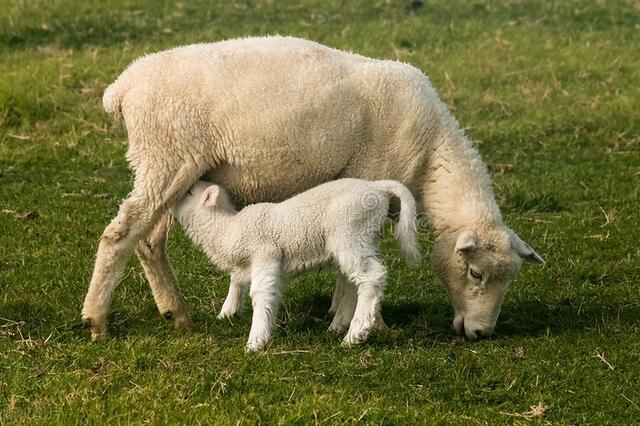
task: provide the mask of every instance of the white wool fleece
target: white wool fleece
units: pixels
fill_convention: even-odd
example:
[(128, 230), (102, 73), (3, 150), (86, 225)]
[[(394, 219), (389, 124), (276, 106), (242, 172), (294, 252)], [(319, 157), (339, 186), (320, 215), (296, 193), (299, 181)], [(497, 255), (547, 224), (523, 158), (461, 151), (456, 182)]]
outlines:
[(248, 206), (237, 213), (224, 188), (201, 180), (172, 208), (172, 212), (192, 240), (203, 249), (217, 266), (232, 274), (229, 294), (220, 317), (238, 314), (242, 301), (242, 288), (249, 284), (254, 310), (252, 326), (247, 346), (247, 350), (260, 350), (268, 342), (285, 282), (297, 273), (335, 263), (344, 279), (357, 287), (357, 302), (344, 294), (334, 318), (333, 331), (351, 325), (343, 343), (356, 344), (365, 340), (376, 325), (381, 326), (380, 308), (387, 271), (378, 258), (378, 237), (388, 213), (390, 197), (398, 197), (401, 207), (396, 236), (409, 263), (415, 264), (420, 256), (416, 238), (416, 208), (414, 198), (406, 187), (395, 181), (367, 181), (356, 179), (341, 179), (323, 184), (280, 203), (261, 203)]
[[(398, 181), (407, 186), (434, 229), (433, 267), (451, 297), (456, 317), (454, 326), (471, 338), (491, 335), (506, 291), (524, 260), (540, 263), (542, 258), (503, 224), (486, 167), (453, 116), (439, 98), (426, 75), (408, 64), (365, 57), (297, 38), (276, 36), (244, 38), (205, 44), (194, 44), (148, 55), (133, 62), (104, 92), (103, 105), (107, 112), (123, 117), (128, 136), (127, 158), (135, 176), (132, 191), (102, 235), (91, 280), (81, 314), (95, 341), (108, 336), (108, 316), (114, 292), (130, 256), (135, 251), (143, 266), (159, 312), (181, 327), (191, 323), (179, 286), (166, 253), (166, 236), (172, 223), (167, 210), (201, 177), (220, 184), (241, 204), (281, 201), (326, 182), (342, 178)], [(480, 287), (474, 275), (483, 277)]]

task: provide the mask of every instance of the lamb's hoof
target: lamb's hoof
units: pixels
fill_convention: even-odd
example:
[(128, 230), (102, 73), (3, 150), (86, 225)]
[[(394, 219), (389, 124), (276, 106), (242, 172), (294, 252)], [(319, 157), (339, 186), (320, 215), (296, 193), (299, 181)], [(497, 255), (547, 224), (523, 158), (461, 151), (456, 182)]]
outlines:
[(342, 340), (341, 345), (342, 347), (346, 347), (347, 348), (359, 345), (361, 342), (358, 340), (352, 339), (348, 339), (346, 338)]
[(367, 340), (368, 334), (363, 332), (359, 333), (349, 332), (345, 337), (342, 342), (341, 345), (344, 347), (349, 347), (353, 346), (358, 345)]
[(161, 315), (167, 320), (172, 320), (173, 318), (173, 312), (169, 311), (166, 312)]
[(91, 340), (95, 342), (103, 340), (109, 337), (108, 326), (106, 320), (98, 321), (89, 317), (85, 317), (83, 320), (83, 324), (85, 328), (89, 328), (91, 332)]
[(262, 344), (247, 344), (245, 348), (245, 352), (251, 353), (254, 352), (260, 352), (264, 350), (266, 345)]
[(389, 329), (389, 327), (387, 326), (382, 318), (383, 317), (379, 317), (373, 327), (373, 330), (376, 331), (382, 332), (390, 330)]
[(341, 333), (349, 327), (349, 322), (345, 322), (340, 320), (340, 318), (334, 317), (334, 318), (330, 325), (328, 329), (331, 332), (337, 333)]
[(257, 339), (253, 340), (249, 340), (246, 345), (245, 350), (247, 352), (256, 352), (264, 350), (267, 344), (267, 340)]
[(220, 320), (226, 319), (230, 319), (238, 315), (238, 313), (234, 312), (226, 311), (222, 310), (217, 316), (217, 319)]
[(346, 328), (347, 327), (339, 323), (333, 322), (329, 325), (328, 331), (335, 333), (342, 333)]

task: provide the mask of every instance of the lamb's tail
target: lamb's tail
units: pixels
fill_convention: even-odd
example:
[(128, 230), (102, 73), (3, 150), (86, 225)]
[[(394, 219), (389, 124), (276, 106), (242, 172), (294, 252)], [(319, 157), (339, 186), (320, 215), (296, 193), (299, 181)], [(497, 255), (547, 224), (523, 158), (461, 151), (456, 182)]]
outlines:
[(378, 188), (388, 194), (397, 197), (400, 201), (400, 213), (395, 236), (399, 243), (408, 264), (415, 265), (420, 261), (421, 255), (417, 241), (417, 220), (416, 203), (414, 197), (407, 187), (399, 182), (390, 180), (383, 180), (376, 182)]
[(113, 117), (116, 118), (121, 115), (122, 108), (121, 108), (123, 99), (129, 88), (129, 84), (127, 82), (126, 74), (124, 72), (120, 77), (105, 89), (102, 100), (104, 110)]

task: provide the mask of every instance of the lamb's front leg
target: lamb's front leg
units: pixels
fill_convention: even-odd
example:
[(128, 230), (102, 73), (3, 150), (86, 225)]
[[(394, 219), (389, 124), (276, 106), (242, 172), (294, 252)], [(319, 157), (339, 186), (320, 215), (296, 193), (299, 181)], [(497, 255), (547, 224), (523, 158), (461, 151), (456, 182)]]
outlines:
[(247, 340), (246, 351), (256, 351), (264, 349), (270, 338), (277, 314), (279, 304), (282, 294), (282, 282), (281, 259), (275, 256), (252, 261), (250, 295), (252, 299), (253, 311), (252, 323), (248, 341)]
[(230, 277), (230, 284), (228, 293), (220, 312), (217, 318), (219, 319), (230, 318), (236, 315), (241, 315), (243, 308), (243, 301), (245, 288), (250, 284), (250, 274), (244, 271), (234, 271)]

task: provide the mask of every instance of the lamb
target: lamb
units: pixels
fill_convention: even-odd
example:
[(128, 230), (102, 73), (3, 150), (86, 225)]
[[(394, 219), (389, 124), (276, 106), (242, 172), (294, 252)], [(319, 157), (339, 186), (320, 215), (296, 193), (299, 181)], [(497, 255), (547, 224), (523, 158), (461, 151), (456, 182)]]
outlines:
[(280, 203), (261, 203), (248, 206), (237, 212), (227, 192), (217, 185), (201, 181), (196, 183), (180, 201), (172, 207), (171, 212), (194, 242), (203, 249), (215, 264), (231, 274), (231, 287), (221, 316), (235, 315), (239, 310), (242, 302), (242, 289), (250, 284), (250, 293), (254, 310), (251, 329), (246, 348), (250, 352), (263, 349), (269, 340), (285, 282), (300, 272), (320, 268), (335, 261), (343, 287), (354, 284), (357, 291), (357, 305), (346, 299), (339, 304), (330, 329), (341, 330), (350, 324), (349, 329), (343, 341), (345, 345), (359, 344), (366, 339), (376, 324), (381, 325), (380, 309), (387, 272), (377, 254), (378, 235), (388, 214), (390, 197), (397, 197), (400, 201), (400, 213), (396, 236), (409, 264), (416, 264), (420, 256), (416, 238), (416, 209), (414, 197), (406, 187), (396, 181), (378, 181), (372, 182), (356, 179), (341, 179), (320, 185)]
[(107, 317), (115, 288), (130, 256), (135, 250), (142, 264), (160, 313), (182, 327), (191, 323), (166, 251), (166, 237), (172, 222), (168, 210), (202, 176), (223, 186), (240, 204), (280, 201), (320, 184), (345, 177), (373, 180), (387, 179), (399, 181), (409, 188), (422, 212), (428, 215), (436, 239), (431, 259), (438, 278), (448, 292), (454, 308), (454, 327), (471, 339), (492, 334), (508, 284), (520, 270), (523, 260), (542, 264), (542, 258), (503, 223), (484, 163), (422, 72), (406, 63), (373, 59), (333, 49), (310, 41), (287, 37), (257, 37), (181, 47), (143, 57), (130, 65), (105, 91), (102, 104), (108, 113), (123, 116), (129, 139), (127, 157), (135, 175), (132, 192), (121, 205), (118, 214), (101, 235), (92, 278), (81, 314), (95, 341), (108, 335)]

